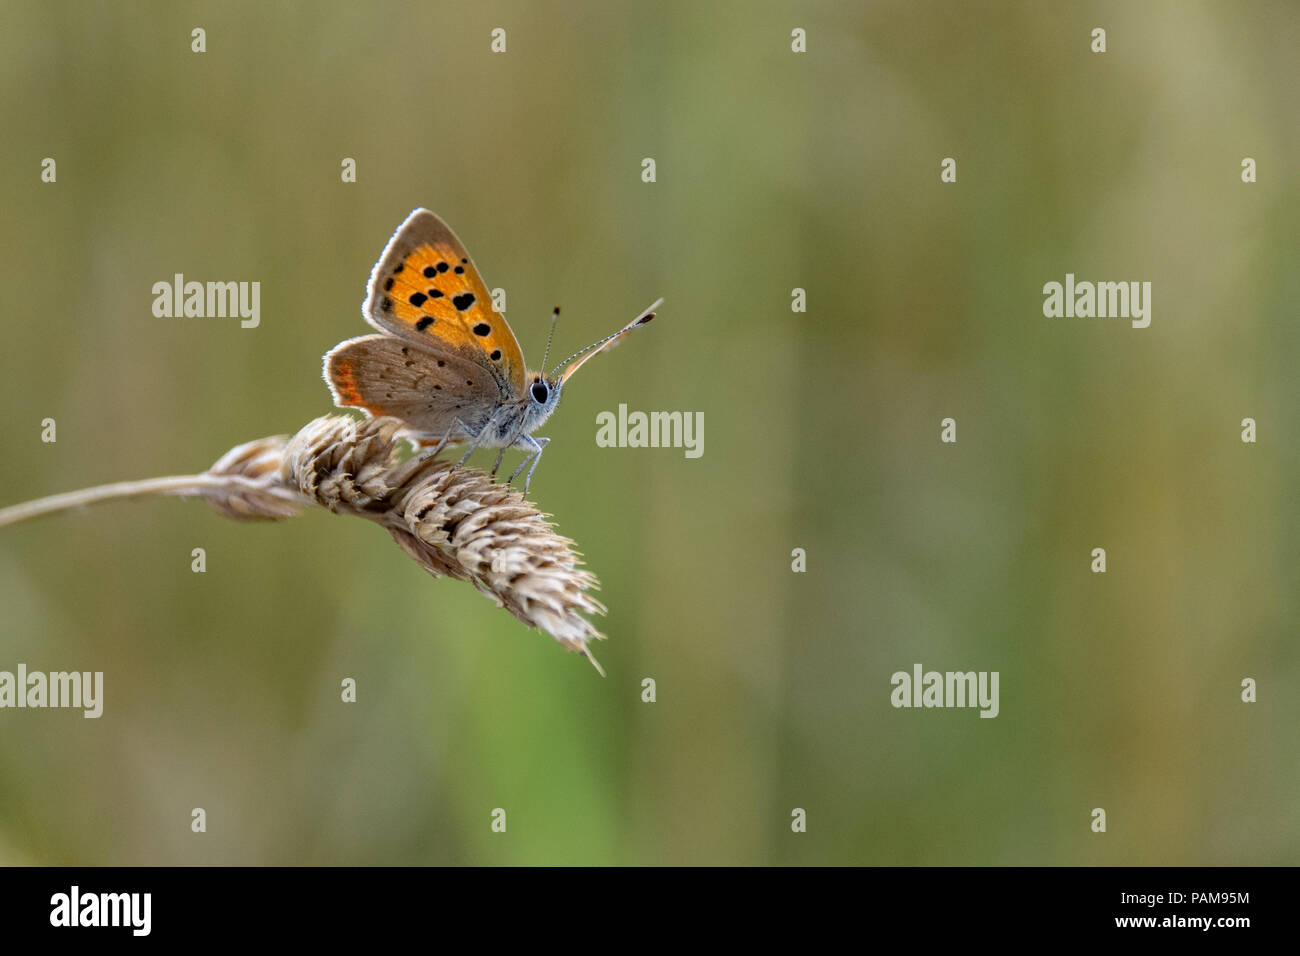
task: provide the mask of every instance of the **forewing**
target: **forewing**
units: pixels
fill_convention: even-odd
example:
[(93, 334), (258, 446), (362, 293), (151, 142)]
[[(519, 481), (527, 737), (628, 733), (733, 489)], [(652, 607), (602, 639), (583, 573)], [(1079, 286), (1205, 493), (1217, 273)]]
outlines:
[(520, 347), (504, 318), (493, 307), (489, 292), (461, 242), (440, 218), (423, 208), (414, 211), (392, 237), (372, 272), (363, 309), (366, 320), (376, 328), (436, 351), (453, 353), (490, 371), (504, 395), (516, 398), (523, 394), (526, 371)]

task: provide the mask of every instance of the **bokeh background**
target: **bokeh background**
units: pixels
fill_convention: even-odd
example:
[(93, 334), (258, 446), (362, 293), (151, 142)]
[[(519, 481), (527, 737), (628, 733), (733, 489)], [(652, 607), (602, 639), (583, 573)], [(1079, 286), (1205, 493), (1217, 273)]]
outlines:
[[(1291, 2), (1007, 3), (7, 3), (0, 41), (0, 279), (4, 284), (0, 504), (127, 478), (199, 471), (237, 442), (294, 430), (331, 408), (319, 360), (335, 342), (366, 331), (358, 310), (371, 264), (409, 210), (428, 205), (459, 231), (535, 362), (553, 303), (565, 306), (556, 348), (585, 346), (662, 294), (661, 320), (577, 377), (545, 433), (554, 439), (531, 490), (603, 581), (606, 680), (460, 583), (429, 578), (374, 525), (317, 512), (276, 526), (231, 523), (191, 500), (118, 503), (0, 530), (0, 668), (104, 670), (106, 712), (0, 711), (0, 863), (109, 864), (1282, 864), (1300, 863), (1296, 620), (1300, 541), (1297, 422), (1300, 12)], [(927, 669), (1000, 671), (1001, 715), (891, 709), (889, 675), (920, 661)], [(1153, 282), (1152, 325), (1043, 318), (1041, 287), (1065, 276)], [(197, 280), (261, 281), (261, 324), (153, 317), (151, 285), (178, 272)], [(705, 413), (705, 451), (597, 448), (595, 415), (628, 407)], [(1089, 573), (1091, 548), (1107, 548), (1109, 572)], [(958, 160), (958, 183), (939, 182), (941, 158)], [(957, 419), (958, 444), (940, 443), (940, 420)], [(358, 703), (339, 702), (343, 677), (359, 681)], [(1259, 681), (1258, 703), (1239, 701), (1243, 677)], [(1092, 807), (1108, 810), (1108, 833), (1090, 832)], [(190, 832), (192, 807), (207, 809), (208, 833)], [(507, 53), (490, 53), (491, 28), (507, 29)], [(358, 183), (340, 182), (342, 158), (357, 159)], [(1239, 440), (1245, 416), (1258, 420), (1258, 444)], [(40, 443), (43, 418), (57, 419), (57, 444)], [(207, 549), (207, 573), (190, 572), (192, 548)], [(39, 181), (45, 156), (57, 159), (57, 184)], [(807, 289), (808, 312), (791, 313), (792, 288)], [(1258, 161), (1258, 183), (1241, 183), (1244, 156)], [(494, 807), (508, 811), (508, 833), (490, 832)], [(1107, 29), (1108, 53), (1088, 49), (1096, 26)], [(807, 54), (790, 52), (793, 28), (807, 30)], [(192, 28), (207, 30), (207, 53), (191, 53)], [(790, 832), (794, 807), (808, 811), (807, 833)], [(642, 158), (657, 160), (657, 183), (640, 181)], [(641, 702), (642, 678), (657, 680), (657, 703)], [(807, 573), (791, 573), (794, 547), (807, 549)]]

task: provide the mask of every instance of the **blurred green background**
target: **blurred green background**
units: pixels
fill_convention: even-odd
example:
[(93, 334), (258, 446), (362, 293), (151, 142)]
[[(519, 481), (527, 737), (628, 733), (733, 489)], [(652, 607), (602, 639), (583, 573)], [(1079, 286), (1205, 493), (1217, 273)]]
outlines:
[[(0, 668), (104, 670), (106, 712), (0, 711), (0, 863), (1252, 864), (1300, 862), (1297, 654), (1299, 179), (1300, 13), (1293, 3), (746, 3), (100, 4), (7, 1), (0, 42), (3, 323), (0, 505), (105, 482), (200, 470), (238, 442), (295, 429), (331, 409), (319, 359), (335, 342), (367, 331), (358, 312), (369, 270), (390, 234), (414, 206), (433, 208), (461, 234), (490, 285), (508, 289), (508, 320), (537, 363), (553, 304), (565, 307), (556, 348), (576, 350), (666, 296), (660, 321), (572, 381), (531, 492), (603, 581), (606, 680), (460, 583), (429, 578), (374, 525), (317, 511), (281, 525), (238, 525), (186, 500), (118, 503), (0, 530)], [(889, 675), (919, 662), (928, 669), (1000, 671), (1002, 712), (893, 710)], [(1043, 318), (1041, 287), (1065, 277), (1153, 282), (1153, 324)], [(618, 408), (704, 412), (704, 453), (596, 447), (596, 414)], [(152, 283), (186, 278), (261, 282), (261, 321), (154, 318)], [(1107, 548), (1109, 572), (1089, 573), (1091, 548)], [(338, 701), (343, 677), (359, 681), (355, 706)], [(190, 808), (207, 809), (208, 833), (190, 832)], [(1091, 808), (1108, 810), (1108, 833), (1090, 832)], [(940, 419), (952, 416), (959, 442), (940, 444)], [(491, 28), (507, 29), (507, 53), (489, 51)], [(1108, 53), (1089, 52), (1095, 26), (1108, 30)], [(342, 158), (357, 159), (358, 183), (340, 182)], [(1240, 442), (1245, 416), (1258, 420), (1258, 444)], [(952, 156), (959, 182), (940, 183), (940, 159)], [(1258, 703), (1238, 699), (1246, 676), (1259, 681)], [(1258, 183), (1240, 182), (1244, 156), (1258, 161)], [(57, 444), (40, 443), (43, 418), (57, 419)], [(807, 54), (790, 52), (792, 28), (807, 30)], [(207, 53), (191, 53), (191, 28), (207, 30)], [(57, 184), (39, 181), (45, 156), (57, 159)], [(808, 312), (791, 313), (792, 288), (807, 289)], [(193, 547), (207, 549), (207, 573), (190, 572)], [(807, 809), (807, 833), (791, 833), (792, 808)], [(642, 678), (657, 680), (657, 703), (641, 703)], [(657, 160), (657, 183), (641, 182), (642, 158)], [(794, 547), (807, 549), (807, 573), (791, 573)], [(506, 834), (489, 829), (495, 807), (508, 811)]]

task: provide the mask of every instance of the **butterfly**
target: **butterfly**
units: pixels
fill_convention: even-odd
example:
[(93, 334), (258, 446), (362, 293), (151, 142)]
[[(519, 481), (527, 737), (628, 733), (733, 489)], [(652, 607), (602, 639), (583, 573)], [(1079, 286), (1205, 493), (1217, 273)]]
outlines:
[(519, 345), (507, 321), (497, 310), (481, 276), (460, 240), (436, 214), (420, 207), (412, 212), (392, 236), (371, 273), (362, 315), (379, 333), (346, 340), (325, 354), (323, 374), (338, 407), (359, 407), (371, 415), (401, 418), (415, 443), (439, 450), (451, 444), (470, 444), (458, 467), (479, 447), (500, 448), (492, 473), (495, 477), (507, 448), (523, 449), (526, 456), (507, 481), (511, 482), (528, 466), (525, 494), (549, 439), (532, 435), (555, 411), (567, 380), (589, 359), (619, 344), (626, 335), (653, 319), (661, 298), (623, 328), (575, 353), (549, 373), (544, 370), (560, 309), (554, 311), (541, 371), (528, 371)]

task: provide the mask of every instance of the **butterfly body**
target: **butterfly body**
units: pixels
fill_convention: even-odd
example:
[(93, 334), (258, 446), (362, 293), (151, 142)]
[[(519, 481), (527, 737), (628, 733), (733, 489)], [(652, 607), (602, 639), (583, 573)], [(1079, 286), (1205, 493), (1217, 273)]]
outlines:
[(526, 488), (548, 439), (532, 436), (557, 407), (565, 382), (587, 359), (618, 343), (622, 336), (654, 317), (647, 311), (623, 329), (570, 357), (577, 359), (559, 374), (527, 370), (518, 342), (503, 316), (497, 311), (482, 279), (463, 246), (443, 221), (426, 209), (415, 209), (392, 237), (371, 274), (362, 315), (380, 333), (344, 341), (324, 356), (324, 376), (337, 405), (400, 418), (415, 442), (440, 448), (453, 444), (469, 444), (462, 462), (478, 447), (500, 448), (497, 468), (507, 448), (521, 448), (527, 455), (510, 480), (531, 462)]

